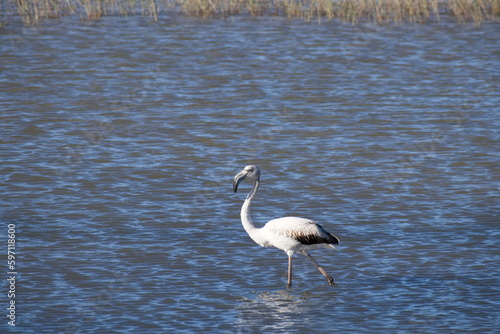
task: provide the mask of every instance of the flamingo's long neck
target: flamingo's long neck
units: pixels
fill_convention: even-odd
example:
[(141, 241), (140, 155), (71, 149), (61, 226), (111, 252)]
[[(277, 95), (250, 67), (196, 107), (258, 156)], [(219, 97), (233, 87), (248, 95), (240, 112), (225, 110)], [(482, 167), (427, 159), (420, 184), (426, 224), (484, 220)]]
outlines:
[(258, 190), (259, 186), (259, 181), (255, 181), (255, 182), (250, 192), (247, 196), (242, 206), (241, 211), (241, 216), (242, 224), (245, 230), (248, 234), (254, 241), (260, 245), (263, 245), (262, 237), (260, 233), (260, 229), (255, 226), (252, 221), (250, 213), (250, 206), (252, 201)]

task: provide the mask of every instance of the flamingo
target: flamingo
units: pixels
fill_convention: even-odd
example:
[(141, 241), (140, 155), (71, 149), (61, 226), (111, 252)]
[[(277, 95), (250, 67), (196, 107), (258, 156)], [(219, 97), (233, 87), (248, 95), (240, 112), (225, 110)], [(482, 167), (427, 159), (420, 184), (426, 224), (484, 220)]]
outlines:
[(239, 173), (233, 178), (233, 190), (236, 194), (239, 184), (244, 180), (253, 181), (253, 186), (251, 190), (248, 194), (241, 208), (241, 218), (243, 227), (250, 237), (258, 244), (263, 247), (275, 247), (284, 251), (288, 256), (288, 279), (287, 288), (291, 287), (292, 283), (292, 258), (295, 253), (304, 255), (310, 259), (316, 267), (327, 280), (329, 285), (333, 285), (335, 280), (324, 270), (308, 252), (308, 250), (325, 247), (330, 248), (334, 248), (339, 242), (338, 238), (325, 230), (322, 226), (308, 219), (296, 217), (284, 217), (275, 219), (268, 222), (261, 228), (257, 228), (253, 223), (251, 219), (250, 210), (251, 203), (257, 192), (259, 187), (261, 173), (259, 167), (252, 165), (248, 165)]

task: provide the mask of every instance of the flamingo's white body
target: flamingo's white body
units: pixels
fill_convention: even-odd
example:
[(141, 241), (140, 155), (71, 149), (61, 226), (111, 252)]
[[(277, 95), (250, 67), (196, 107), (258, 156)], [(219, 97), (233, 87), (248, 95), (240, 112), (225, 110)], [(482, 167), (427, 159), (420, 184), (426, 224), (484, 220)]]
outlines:
[(241, 209), (241, 218), (244, 228), (251, 238), (258, 244), (263, 247), (275, 247), (284, 250), (288, 256), (288, 286), (292, 285), (292, 258), (295, 253), (299, 253), (308, 257), (325, 277), (330, 285), (334, 284), (332, 277), (326, 273), (322, 267), (317, 263), (307, 251), (313, 249), (324, 247), (336, 248), (333, 246), (339, 243), (339, 239), (325, 230), (318, 224), (313, 221), (307, 219), (296, 217), (283, 217), (269, 221), (264, 227), (260, 228), (255, 227), (250, 216), (250, 206), (253, 199), (258, 190), (260, 179), (260, 170), (257, 166), (249, 165), (234, 177), (233, 184), (233, 189), (235, 193), (240, 182), (246, 179), (254, 182), (252, 189), (248, 195)]

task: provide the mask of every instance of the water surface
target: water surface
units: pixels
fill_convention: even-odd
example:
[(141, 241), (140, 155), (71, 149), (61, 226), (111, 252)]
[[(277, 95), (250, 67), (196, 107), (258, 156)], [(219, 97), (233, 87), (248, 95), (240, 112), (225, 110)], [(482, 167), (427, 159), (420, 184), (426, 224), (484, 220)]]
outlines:
[[(182, 17), (163, 17), (158, 24), (144, 17), (107, 17), (98, 21), (78, 22), (68, 17), (35, 27), (2, 26), (1, 37), (1, 213), (5, 246), (8, 224), (16, 224), (17, 258), (16, 328), (2, 322), (3, 331), (26, 333), (216, 333), (493, 333), (498, 326), (500, 297), (498, 258), (499, 217), (498, 82), (500, 64), (498, 24), (485, 22), (480, 29), (447, 21), (426, 25), (382, 26), (367, 24), (353, 26), (335, 22), (316, 24), (277, 18), (205, 20)], [(280, 250), (259, 248), (244, 232), (238, 212), (250, 185), (242, 185), (236, 195), (231, 190), (232, 177), (250, 162), (262, 168), (262, 184), (253, 209), (253, 220), (260, 225), (271, 219), (290, 214), (314, 219), (342, 240), (338, 251), (315, 251), (316, 258), (338, 283), (330, 287), (306, 258), (296, 257), (293, 289), (286, 289), (287, 256)], [(3, 274), (3, 308), (6, 315), (7, 274)]]

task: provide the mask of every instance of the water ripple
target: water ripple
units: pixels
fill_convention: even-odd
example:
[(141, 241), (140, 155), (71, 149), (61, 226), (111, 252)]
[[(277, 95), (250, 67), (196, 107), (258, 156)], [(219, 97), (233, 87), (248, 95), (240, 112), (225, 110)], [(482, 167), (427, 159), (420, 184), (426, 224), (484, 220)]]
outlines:
[[(1, 80), (1, 150), (2, 222), (15, 224), (19, 242), (18, 333), (150, 332), (322, 333), (329, 331), (365, 333), (493, 332), (498, 322), (498, 267), (496, 263), (498, 232), (498, 121), (497, 117), (498, 38), (493, 23), (473, 28), (449, 23), (401, 26), (345, 25), (333, 22), (318, 25), (275, 18), (219, 20), (168, 17), (154, 26), (137, 18), (107, 17), (99, 21), (76, 23), (66, 18), (20, 32), (18, 26), (5, 26), (1, 33), (5, 80)], [(314, 219), (342, 240), (338, 251), (314, 253), (318, 260), (338, 284), (330, 288), (305, 257), (296, 256), (295, 287), (285, 290), (287, 259), (282, 250), (260, 248), (245, 234), (238, 215), (245, 194), (231, 192), (232, 177), (246, 164), (259, 164), (263, 172), (261, 188), (252, 215), (259, 226), (274, 218), (293, 214)], [(15, 35), (25, 41), (19, 44), (10, 38)]]

